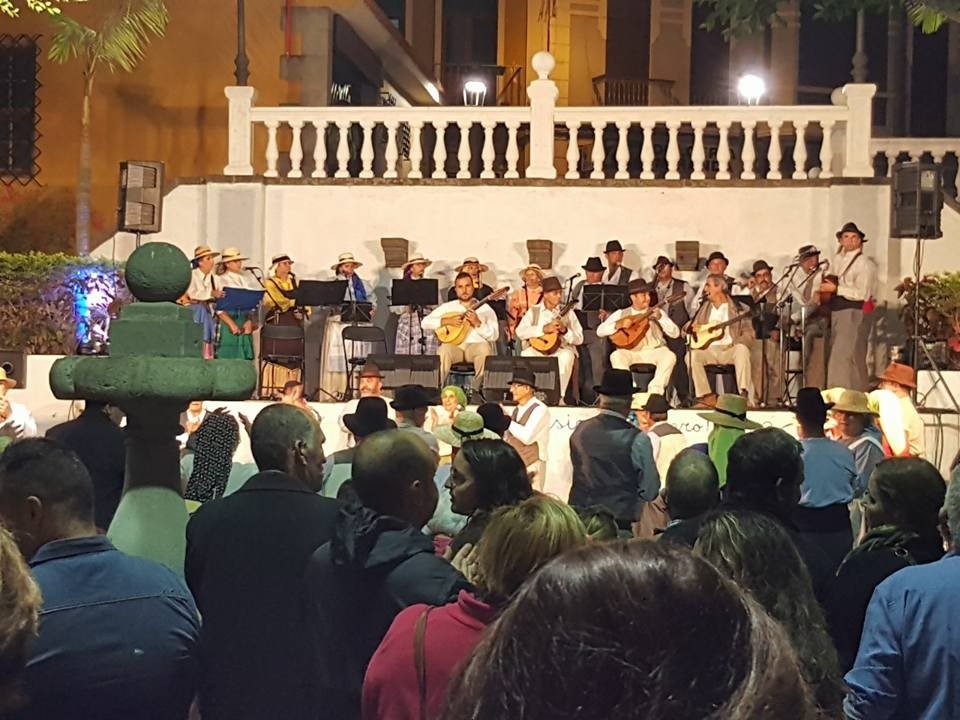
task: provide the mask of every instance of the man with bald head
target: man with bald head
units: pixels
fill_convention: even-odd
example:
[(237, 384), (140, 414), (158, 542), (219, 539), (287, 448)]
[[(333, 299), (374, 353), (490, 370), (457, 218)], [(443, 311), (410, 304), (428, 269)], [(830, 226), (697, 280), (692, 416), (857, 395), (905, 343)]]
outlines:
[(319, 684), (321, 717), (353, 720), (360, 717), (361, 687), (368, 662), (395, 617), (404, 608), (421, 602), (434, 607), (454, 601), (461, 590), (471, 589), (467, 582), (449, 563), (435, 554), (432, 540), (420, 531), (434, 513), (439, 493), (433, 479), (437, 466), (436, 456), (419, 436), (400, 430), (387, 430), (369, 435), (357, 449), (353, 459), (352, 485), (362, 505), (345, 509), (338, 518), (334, 538), (313, 553), (306, 570), (311, 633), (317, 660), (314, 673)]
[(232, 495), (202, 505), (187, 525), (186, 579), (203, 617), (200, 645), (201, 676), (199, 703), (204, 720), (278, 717), (299, 719), (316, 718), (317, 696), (311, 669), (313, 664), (312, 645), (304, 632), (303, 569), (312, 552), (331, 538), (340, 502), (317, 495), (322, 477), (324, 435), (314, 414), (296, 405), (278, 404), (266, 406), (256, 417), (251, 428), (251, 448), (259, 471)]

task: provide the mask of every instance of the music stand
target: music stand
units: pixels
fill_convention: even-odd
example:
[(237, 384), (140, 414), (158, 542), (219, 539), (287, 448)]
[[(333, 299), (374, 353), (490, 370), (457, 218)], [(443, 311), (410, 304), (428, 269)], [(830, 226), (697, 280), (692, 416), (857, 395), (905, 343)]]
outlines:
[(236, 312), (249, 312), (256, 308), (260, 303), (265, 293), (263, 290), (253, 290), (228, 287), (224, 289), (224, 297), (217, 300), (216, 305), (217, 311)]
[(422, 322), (425, 308), (434, 306), (438, 303), (439, 295), (438, 279), (393, 279), (391, 293), (391, 306), (412, 306), (416, 312), (418, 321), (420, 355), (426, 355), (426, 337), (422, 328)]
[(338, 306), (342, 303), (346, 292), (347, 281), (343, 280), (325, 281), (301, 280), (296, 289), (294, 296), (297, 306), (306, 307), (325, 306), (329, 307)]
[(620, 285), (598, 284), (596, 285), (584, 285), (582, 299), (582, 311), (603, 311), (611, 312), (625, 308), (629, 303), (627, 285)]
[(371, 322), (373, 313), (373, 304), (369, 302), (342, 302), (340, 305), (340, 321), (346, 324), (356, 325)]

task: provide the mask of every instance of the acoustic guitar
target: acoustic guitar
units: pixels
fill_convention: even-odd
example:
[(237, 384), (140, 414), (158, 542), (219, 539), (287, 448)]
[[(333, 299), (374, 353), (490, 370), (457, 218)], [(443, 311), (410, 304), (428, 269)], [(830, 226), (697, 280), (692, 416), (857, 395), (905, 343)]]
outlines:
[(620, 318), (627, 321), (624, 326), (617, 329), (609, 338), (612, 344), (619, 349), (633, 349), (641, 342), (648, 332), (650, 325), (650, 316), (655, 310), (684, 298), (684, 291), (680, 291), (668, 297), (655, 305), (648, 308), (640, 314)]
[(705, 323), (701, 325), (692, 326), (687, 332), (687, 344), (691, 350), (702, 349), (709, 347), (712, 343), (722, 338), (726, 328), (744, 319), (748, 318), (753, 314), (753, 310), (748, 310), (745, 312), (737, 315), (733, 318), (720, 323)]
[[(466, 320), (467, 311), (460, 313), (453, 313), (445, 314), (442, 318), (442, 322), (459, 319), (460, 324), (443, 324), (434, 332), (441, 343), (459, 345), (466, 339), (473, 327)], [(509, 291), (509, 287), (502, 287), (489, 295), (481, 301), (473, 300), (470, 309), (475, 311), (482, 306), (490, 302), (502, 299)]]
[[(541, 353), (548, 355), (555, 353), (562, 343), (562, 333), (558, 332), (552, 332), (529, 340), (529, 345)], [(577, 300), (572, 300), (562, 307), (552, 322), (559, 321), (571, 311), (577, 304)]]

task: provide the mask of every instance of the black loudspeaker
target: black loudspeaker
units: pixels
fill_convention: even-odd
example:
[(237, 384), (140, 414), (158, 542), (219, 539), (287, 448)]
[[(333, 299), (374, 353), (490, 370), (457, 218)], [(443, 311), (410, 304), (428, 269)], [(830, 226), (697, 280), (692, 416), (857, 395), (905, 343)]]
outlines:
[(160, 162), (125, 161), (120, 163), (120, 173), (118, 207), (118, 230), (140, 234), (155, 233), (161, 230), (164, 164)]
[(890, 236), (896, 238), (911, 238), (930, 239), (942, 237), (941, 222), (941, 213), (943, 205), (941, 167), (936, 164), (918, 161), (895, 164), (892, 171)]
[(513, 403), (509, 388), (509, 382), (516, 367), (528, 367), (533, 371), (536, 383), (536, 396), (544, 403), (551, 406), (560, 405), (560, 377), (557, 357), (535, 357), (495, 356), (487, 358), (484, 367), (482, 394), (486, 401), (509, 404)]
[(367, 363), (376, 365), (384, 376), (383, 387), (391, 390), (407, 384), (416, 384), (429, 388), (438, 389), (440, 380), (439, 375), (440, 364), (438, 355), (413, 355), (381, 354), (367, 356)]
[(17, 382), (16, 388), (22, 389), (26, 387), (27, 379), (26, 367), (27, 369), (26, 353), (22, 351), (12, 350), (0, 350), (0, 368), (2, 368), (8, 377)]

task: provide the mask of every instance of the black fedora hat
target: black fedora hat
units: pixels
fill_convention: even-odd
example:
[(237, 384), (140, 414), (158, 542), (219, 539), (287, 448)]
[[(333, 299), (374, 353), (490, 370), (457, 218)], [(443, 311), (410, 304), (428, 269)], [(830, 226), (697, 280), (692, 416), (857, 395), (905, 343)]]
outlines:
[(381, 379), (385, 379), (385, 377), (380, 370), (378, 366), (372, 363), (365, 363), (362, 367), (358, 377), (376, 377)]
[(821, 254), (820, 250), (814, 245), (805, 245), (799, 248), (797, 256), (797, 260), (801, 261), (814, 256)]
[(765, 260), (757, 260), (752, 267), (752, 273), (754, 275), (762, 270), (767, 270), (772, 272), (774, 268), (768, 264)]
[(838, 241), (844, 233), (850, 232), (855, 233), (860, 236), (862, 242), (868, 241), (865, 235), (853, 221), (847, 222), (835, 233)]
[(604, 371), (601, 384), (594, 387), (594, 391), (603, 395), (625, 397), (630, 397), (638, 390), (634, 387), (632, 374), (629, 370), (613, 369), (609, 369)]
[(650, 394), (643, 406), (643, 410), (652, 413), (667, 413), (671, 408), (671, 407), (663, 395), (658, 393)]
[(654, 293), (655, 289), (653, 285), (642, 279), (633, 279), (628, 283), (627, 290), (629, 295), (640, 293)]
[(729, 260), (722, 252), (718, 251), (714, 251), (707, 257), (706, 262), (707, 265), (714, 260), (723, 260), (729, 266)]
[(355, 437), (362, 438), (379, 431), (397, 428), (396, 423), (387, 417), (387, 404), (381, 397), (364, 397), (359, 400), (356, 411), (343, 417), (344, 424)]
[(675, 263), (669, 258), (665, 256), (661, 255), (657, 257), (653, 267), (654, 270), (658, 270), (665, 265), (670, 265), (671, 267), (675, 267)]
[(477, 408), (477, 412), (483, 419), (485, 428), (501, 436), (508, 430), (511, 422), (510, 418), (506, 415), (500, 405), (492, 402), (482, 404)]
[(535, 376), (533, 370), (527, 366), (521, 366), (523, 365), (515, 367), (509, 382), (510, 385), (517, 384), (522, 384), (530, 387), (536, 389), (536, 385)]
[(605, 247), (604, 254), (617, 251), (624, 252), (624, 249), (621, 244), (619, 240), (612, 240), (607, 242)]
[(560, 279), (555, 276), (549, 276), (544, 278), (541, 285), (541, 289), (543, 293), (554, 291), (562, 291), (563, 287)]
[(394, 394), (394, 399), (390, 404), (393, 409), (399, 411), (413, 410), (419, 408), (425, 408), (430, 406), (439, 404), (439, 399), (435, 391), (432, 392), (423, 386), (416, 384), (408, 384), (397, 388)]
[(796, 406), (794, 411), (797, 417), (803, 419), (818, 420), (822, 418), (821, 422), (826, 420), (826, 415), (828, 410), (833, 407), (833, 403), (828, 403), (824, 401), (822, 393), (818, 388), (809, 387), (799, 389), (797, 397)]
[(585, 265), (581, 266), (583, 269), (589, 272), (604, 272), (606, 269), (599, 257), (595, 256), (593, 257), (589, 257)]

